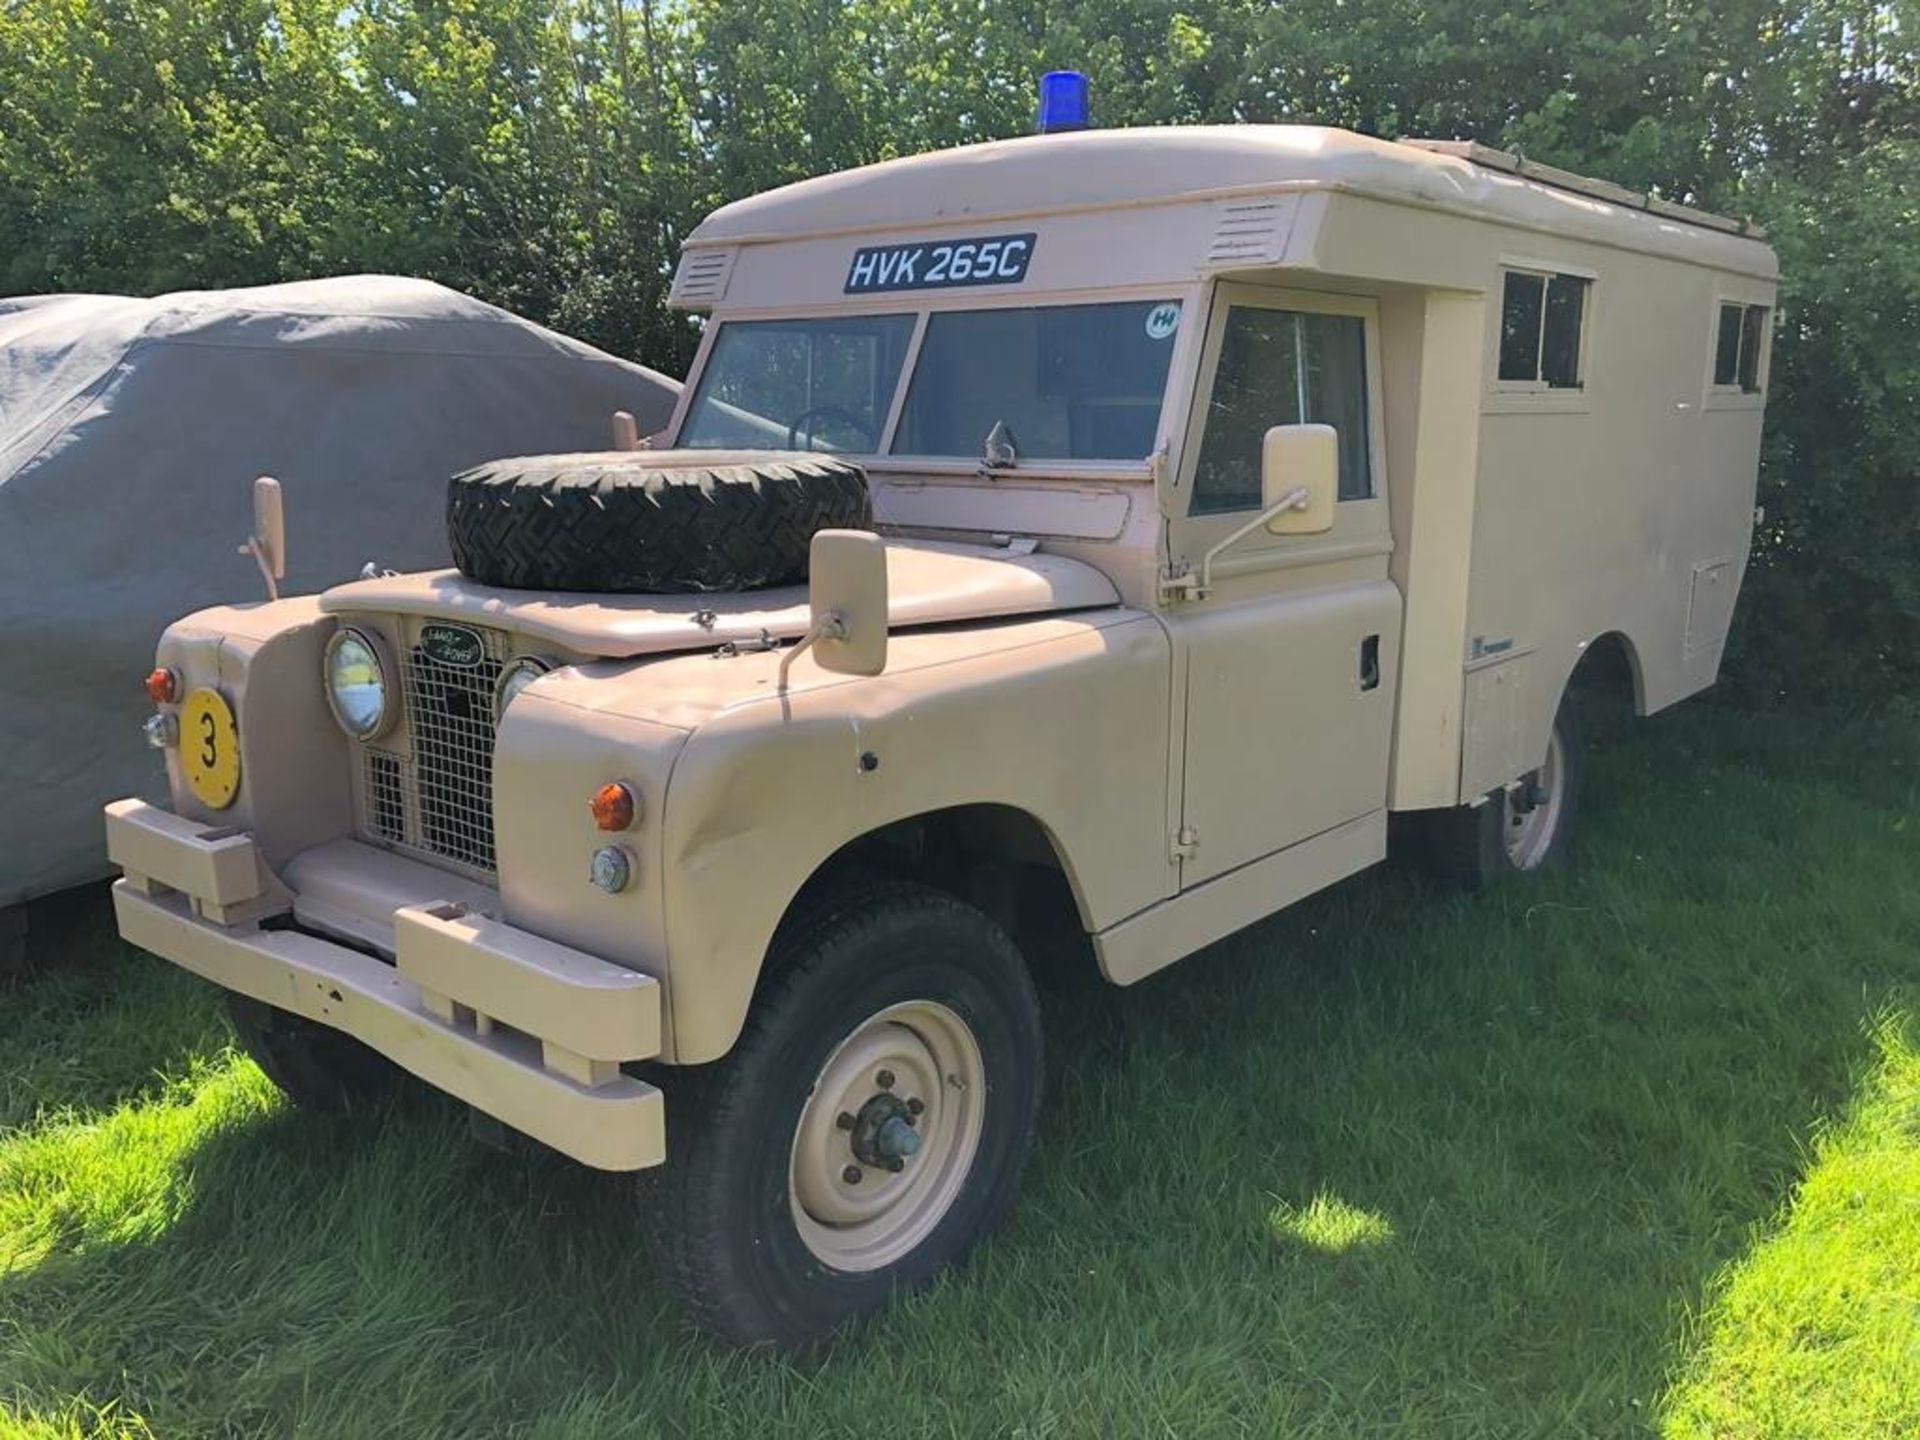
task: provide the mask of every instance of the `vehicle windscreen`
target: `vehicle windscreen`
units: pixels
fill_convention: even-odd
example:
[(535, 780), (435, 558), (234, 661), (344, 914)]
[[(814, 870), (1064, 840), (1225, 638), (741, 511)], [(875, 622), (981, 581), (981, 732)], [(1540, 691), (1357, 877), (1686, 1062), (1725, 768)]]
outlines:
[(894, 315), (728, 322), (720, 328), (678, 438), (678, 445), (694, 448), (820, 449), (870, 453), (877, 451), (916, 319), (915, 315)]
[(911, 376), (901, 374), (919, 316), (900, 314), (723, 322), (714, 340), (676, 443), (683, 447), (817, 449), (871, 454), (879, 451), (898, 385), (907, 386), (889, 453), (905, 457), (979, 459), (989, 451), (1013, 461), (1142, 461), (1153, 449), (1182, 307), (1164, 299), (1095, 304), (931, 312)]
[(906, 456), (979, 456), (995, 426), (1020, 460), (1142, 460), (1152, 450), (1180, 313), (1177, 301), (1144, 301), (1044, 308), (935, 312), (930, 317), (891, 453)]

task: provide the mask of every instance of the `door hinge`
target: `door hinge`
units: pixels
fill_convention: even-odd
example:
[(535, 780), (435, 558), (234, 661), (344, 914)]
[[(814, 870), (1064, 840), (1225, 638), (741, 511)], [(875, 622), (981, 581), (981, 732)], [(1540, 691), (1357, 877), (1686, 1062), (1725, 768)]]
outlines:
[(1176, 571), (1162, 573), (1158, 578), (1157, 598), (1160, 604), (1166, 605), (1188, 600), (1204, 599), (1207, 592), (1203, 587), (1201, 577), (1190, 568), (1184, 567)]
[(1177, 832), (1170, 849), (1170, 858), (1176, 861), (1196, 859), (1199, 840), (1199, 834), (1196, 828), (1191, 826), (1182, 826)]

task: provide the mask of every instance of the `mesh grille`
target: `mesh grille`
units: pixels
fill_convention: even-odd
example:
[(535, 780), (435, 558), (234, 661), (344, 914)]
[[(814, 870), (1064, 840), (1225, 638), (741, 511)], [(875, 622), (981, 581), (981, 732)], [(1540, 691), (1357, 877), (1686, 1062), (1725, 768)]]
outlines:
[(497, 644), (490, 644), (479, 665), (456, 667), (428, 655), (416, 643), (404, 663), (406, 712), (410, 729), (419, 812), (418, 844), (429, 851), (491, 873), (495, 867), (492, 809), (491, 764), (494, 742), (493, 693), (502, 668)]
[(379, 748), (363, 747), (359, 801), (361, 831), (367, 838), (447, 862), (491, 880), (495, 869), (491, 766), (495, 738), (493, 708), (495, 688), (505, 660), (506, 640), (501, 632), (463, 627), (480, 637), (483, 651), (477, 663), (458, 666), (426, 652), (415, 636), (401, 659), (403, 709), (400, 726)]
[(402, 760), (396, 755), (369, 750), (366, 754), (367, 776), (366, 794), (367, 822), (376, 837), (391, 843), (403, 843), (406, 837), (405, 818), (406, 809)]

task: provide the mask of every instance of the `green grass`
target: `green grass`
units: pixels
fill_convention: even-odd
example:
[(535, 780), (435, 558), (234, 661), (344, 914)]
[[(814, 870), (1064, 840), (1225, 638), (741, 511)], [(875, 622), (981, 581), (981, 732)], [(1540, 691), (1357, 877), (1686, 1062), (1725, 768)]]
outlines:
[(469, 1144), (455, 1108), (436, 1101), (358, 1128), (290, 1113), (229, 1040), (211, 991), (102, 937), (82, 906), (43, 928), (43, 967), (0, 1002), (0, 1433), (372, 1436), (934, 1435), (1103, 1436), (1903, 1436), (1920, 1434), (1920, 1039), (1905, 1016), (1920, 1008), (1920, 736), (1908, 730), (1845, 733), (1694, 708), (1637, 727), (1593, 754), (1581, 864), (1566, 874), (1472, 898), (1436, 896), (1392, 869), (1357, 879), (1128, 992), (1050, 976), (1050, 1100), (1021, 1211), (966, 1273), (902, 1304), (864, 1334), (809, 1360), (729, 1353), (689, 1336), (647, 1272), (629, 1185), (538, 1154), (501, 1155)]

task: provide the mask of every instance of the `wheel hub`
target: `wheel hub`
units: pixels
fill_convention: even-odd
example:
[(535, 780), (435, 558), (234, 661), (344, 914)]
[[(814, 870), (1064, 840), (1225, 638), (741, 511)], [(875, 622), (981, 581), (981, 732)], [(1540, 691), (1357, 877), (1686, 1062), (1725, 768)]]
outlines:
[(923, 1143), (907, 1101), (889, 1092), (883, 1091), (870, 1098), (856, 1116), (849, 1138), (853, 1154), (862, 1164), (896, 1173), (904, 1168), (905, 1161), (919, 1152)]
[(814, 1255), (837, 1270), (874, 1270), (898, 1260), (926, 1238), (951, 1206), (967, 1179), (980, 1140), (986, 1087), (979, 1047), (966, 1023), (952, 1009), (931, 1000), (891, 1006), (855, 1028), (826, 1061), (813, 1084), (796, 1129), (790, 1165), (790, 1196), (796, 1229)]

